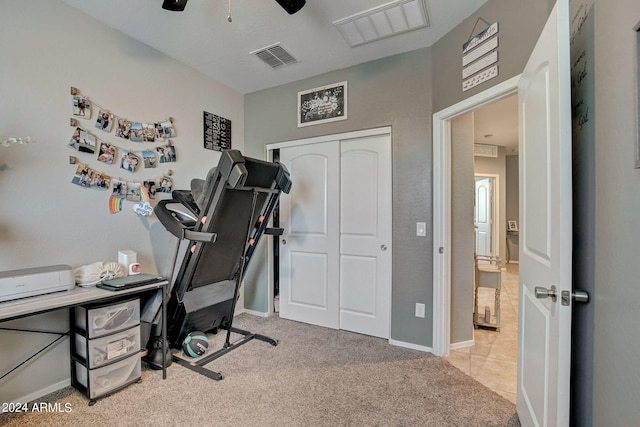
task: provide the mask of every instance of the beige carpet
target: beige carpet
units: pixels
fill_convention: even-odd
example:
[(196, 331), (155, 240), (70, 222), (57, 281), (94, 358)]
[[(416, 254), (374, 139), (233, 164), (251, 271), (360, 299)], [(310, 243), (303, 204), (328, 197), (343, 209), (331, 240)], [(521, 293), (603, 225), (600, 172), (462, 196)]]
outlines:
[[(280, 341), (278, 347), (255, 340), (208, 364), (207, 368), (222, 372), (225, 378), (221, 381), (210, 380), (175, 363), (169, 367), (167, 380), (162, 380), (161, 372), (143, 368), (142, 381), (98, 401), (94, 406), (88, 406), (88, 399), (70, 386), (38, 400), (66, 412), (33, 412), (25, 414), (0, 414), (0, 424), (12, 426), (152, 426), (179, 425), (204, 426), (520, 426), (513, 404), (486, 388), (442, 359), (423, 352), (391, 346), (385, 340), (288, 321), (277, 317), (261, 318), (244, 314), (237, 317), (236, 326), (272, 336)], [(223, 334), (213, 337), (212, 349), (218, 348), (223, 340)]]

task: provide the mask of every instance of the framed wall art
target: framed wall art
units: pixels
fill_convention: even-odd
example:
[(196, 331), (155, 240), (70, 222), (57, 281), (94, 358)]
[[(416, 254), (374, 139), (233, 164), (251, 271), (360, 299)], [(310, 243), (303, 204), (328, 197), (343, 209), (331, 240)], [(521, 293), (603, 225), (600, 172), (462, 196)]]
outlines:
[(299, 92), (297, 98), (298, 127), (313, 125), (343, 120), (347, 120), (347, 81), (340, 82)]
[(216, 151), (221, 151), (225, 149), (232, 149), (231, 140), (231, 120), (229, 120), (211, 113), (204, 111), (203, 113), (204, 127), (204, 148)]

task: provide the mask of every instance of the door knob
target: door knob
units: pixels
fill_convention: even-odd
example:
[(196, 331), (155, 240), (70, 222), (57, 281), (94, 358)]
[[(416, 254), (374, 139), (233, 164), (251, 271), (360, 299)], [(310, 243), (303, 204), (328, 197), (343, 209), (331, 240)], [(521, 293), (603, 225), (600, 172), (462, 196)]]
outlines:
[(287, 242), (286, 239), (282, 239), (282, 245), (286, 245)]
[(581, 290), (570, 291), (566, 290), (561, 292), (561, 303), (565, 306), (569, 306), (571, 300), (581, 303), (589, 303), (589, 296), (588, 292)]
[(552, 302), (556, 302), (557, 296), (557, 289), (555, 285), (552, 285), (549, 289), (542, 287), (535, 287), (534, 292), (535, 292), (535, 296), (538, 300), (539, 299), (551, 298)]
[(387, 250), (387, 246), (383, 244), (380, 246), (381, 251), (385, 251)]

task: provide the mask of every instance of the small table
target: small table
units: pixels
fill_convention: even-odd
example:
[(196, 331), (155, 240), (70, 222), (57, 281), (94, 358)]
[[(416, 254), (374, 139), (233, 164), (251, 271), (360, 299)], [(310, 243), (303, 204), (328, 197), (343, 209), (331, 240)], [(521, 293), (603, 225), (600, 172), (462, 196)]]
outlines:
[[(70, 290), (6, 301), (0, 303), (0, 322), (8, 321), (65, 308), (72, 308), (84, 304), (118, 299), (124, 296), (139, 294), (160, 289), (162, 294), (162, 363), (163, 379), (166, 379), (166, 353), (167, 349), (166, 336), (166, 298), (168, 281), (162, 280), (155, 283), (148, 284), (117, 291), (110, 291), (94, 287), (76, 287)], [(43, 349), (27, 359), (27, 361), (45, 350)], [(2, 375), (4, 377), (23, 364)], [(61, 333), (62, 337), (67, 334)]]

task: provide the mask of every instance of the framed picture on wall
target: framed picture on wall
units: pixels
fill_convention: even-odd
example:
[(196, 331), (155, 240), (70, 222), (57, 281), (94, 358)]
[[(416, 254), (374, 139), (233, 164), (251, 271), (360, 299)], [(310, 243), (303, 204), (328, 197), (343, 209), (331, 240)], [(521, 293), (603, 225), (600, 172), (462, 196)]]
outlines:
[(518, 231), (518, 228), (517, 221), (513, 220), (509, 220), (507, 226), (508, 224), (507, 230), (510, 231)]
[(203, 111), (204, 129), (204, 148), (216, 151), (221, 151), (225, 149), (232, 149), (231, 140), (231, 120)]
[(347, 120), (347, 81), (340, 82), (299, 92), (297, 98), (298, 127), (302, 127), (306, 126), (343, 120)]

